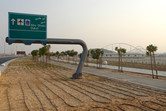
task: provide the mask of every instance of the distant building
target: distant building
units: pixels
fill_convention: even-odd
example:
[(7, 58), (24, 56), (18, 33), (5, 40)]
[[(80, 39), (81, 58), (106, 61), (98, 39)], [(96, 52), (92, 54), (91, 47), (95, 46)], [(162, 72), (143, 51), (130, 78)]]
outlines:
[[(111, 50), (103, 49), (104, 48), (100, 49), (104, 51), (103, 58), (118, 58), (118, 56), (117, 52)], [(136, 53), (126, 52), (128, 53), (123, 54), (123, 57), (126, 58), (139, 58), (146, 57), (146, 54)], [(90, 51), (92, 50), (91, 48)], [(90, 56), (91, 56), (91, 55), (90, 54)]]
[(17, 50), (16, 55), (21, 56), (26, 56), (26, 52), (24, 51), (18, 51)]
[[(146, 55), (145, 54), (131, 53), (128, 53), (121, 55), (126, 58), (135, 58), (142, 57), (146, 57)], [(103, 55), (103, 57), (107, 57), (107, 58), (111, 57), (115, 58), (113, 57), (117, 58), (118, 56), (118, 54), (116, 53), (107, 53)]]

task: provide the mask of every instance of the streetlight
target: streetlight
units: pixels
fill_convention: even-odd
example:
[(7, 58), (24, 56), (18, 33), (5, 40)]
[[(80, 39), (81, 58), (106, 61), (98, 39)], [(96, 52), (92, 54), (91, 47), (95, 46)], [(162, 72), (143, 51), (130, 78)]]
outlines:
[(2, 37), (1, 40), (2, 38), (2, 42), (4, 42), (4, 57), (5, 55), (5, 41)]

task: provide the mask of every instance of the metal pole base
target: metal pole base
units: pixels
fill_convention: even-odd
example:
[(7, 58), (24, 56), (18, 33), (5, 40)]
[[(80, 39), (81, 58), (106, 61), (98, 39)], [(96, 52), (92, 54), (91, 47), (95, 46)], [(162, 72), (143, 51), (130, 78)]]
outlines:
[(82, 73), (74, 73), (71, 78), (72, 79), (78, 79), (82, 78)]

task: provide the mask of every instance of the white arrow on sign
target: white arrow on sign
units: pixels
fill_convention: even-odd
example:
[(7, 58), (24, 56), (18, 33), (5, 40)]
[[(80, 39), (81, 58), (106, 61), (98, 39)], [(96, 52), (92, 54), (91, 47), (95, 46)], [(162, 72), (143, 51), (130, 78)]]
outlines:
[(15, 19), (10, 20), (12, 21), (12, 25), (14, 25)]

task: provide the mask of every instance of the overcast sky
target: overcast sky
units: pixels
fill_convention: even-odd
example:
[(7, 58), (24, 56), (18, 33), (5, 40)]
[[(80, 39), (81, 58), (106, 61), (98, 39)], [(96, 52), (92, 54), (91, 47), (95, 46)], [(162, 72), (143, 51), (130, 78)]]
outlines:
[[(158, 46), (158, 52), (166, 52), (166, 0), (0, 0), (0, 49), (0, 53), (4, 53), (4, 42), (2, 41), (8, 34), (8, 12), (30, 13), (35, 14), (42, 14), (47, 15), (47, 38), (61, 38), (80, 39), (84, 40), (87, 44), (88, 48), (100, 48), (105, 46), (109, 44), (118, 43), (126, 43), (135, 46), (141, 46), (145, 49), (147, 45), (152, 44)], [(41, 45), (23, 46), (25, 45), (13, 45), (9, 47), (6, 43), (5, 48), (7, 53), (12, 53), (16, 50), (26, 50), (30, 51), (37, 48), (41, 47)], [(52, 45), (52, 51), (62, 50), (73, 49), (80, 51), (82, 50), (80, 46)]]

